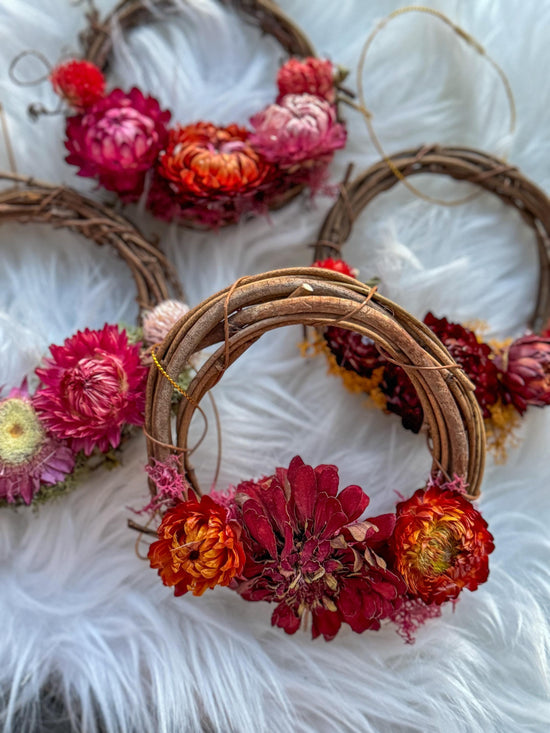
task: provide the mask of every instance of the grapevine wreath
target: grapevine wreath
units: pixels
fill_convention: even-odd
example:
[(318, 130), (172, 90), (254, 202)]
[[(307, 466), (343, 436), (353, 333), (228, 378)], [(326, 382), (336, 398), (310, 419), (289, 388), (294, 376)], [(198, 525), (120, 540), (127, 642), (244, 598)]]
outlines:
[(126, 30), (158, 19), (160, 10), (178, 11), (178, 3), (172, 0), (122, 0), (103, 21), (95, 11), (88, 14), (89, 26), (82, 35), (83, 58), (64, 62), (51, 71), (50, 82), (72, 112), (66, 122), (67, 162), (79, 167), (78, 175), (95, 178), (102, 187), (117, 194), (123, 202), (133, 202), (144, 196), (148, 210), (162, 219), (203, 227), (217, 227), (237, 221), (241, 216), (283, 206), (307, 186), (313, 191), (321, 189), (326, 182), (328, 166), (336, 150), (345, 147), (346, 129), (339, 120), (336, 106), (338, 86), (345, 75), (329, 61), (316, 58), (311, 43), (271, 0), (234, 0), (226, 2), (278, 41), (290, 58), (279, 70), (277, 77), (278, 95), (276, 100), (251, 118), (250, 129), (234, 124), (224, 126), (201, 120), (185, 125), (170, 123), (171, 112), (162, 108), (156, 99), (135, 87), (128, 91), (117, 88), (107, 91), (105, 78), (112, 52), (114, 30)]
[[(481, 412), (473, 393), (473, 385), (429, 328), (367, 286), (343, 274), (315, 268), (277, 270), (241, 280), (203, 302), (183, 317), (153, 354), (155, 365), (148, 379), (145, 424), (149, 458), (148, 472), (153, 496), (147, 528), (131, 523), (131, 527), (156, 536), (147, 555), (165, 585), (173, 587), (176, 596), (191, 592), (197, 596), (218, 585), (230, 587), (248, 601), (267, 601), (276, 604), (271, 623), (291, 634), (311, 622), (312, 637), (334, 638), (344, 622), (357, 632), (380, 628), (382, 621), (392, 621), (409, 642), (421, 622), (440, 613), (442, 603), (455, 601), (463, 588), (474, 590), (488, 577), (488, 556), (494, 545), (486, 523), (471, 502), (479, 494), (484, 465), (485, 445)], [(370, 499), (358, 485), (339, 490), (338, 468), (330, 465), (308, 466), (297, 456), (287, 466), (257, 480), (247, 480), (225, 492), (202, 493), (190, 460), (189, 427), (202, 399), (216, 385), (227, 368), (268, 330), (297, 324), (320, 327), (335, 325), (373, 340), (407, 371), (423, 406), (433, 461), (427, 484), (399, 502), (393, 514), (363, 518)], [(192, 380), (179, 405), (174, 436), (172, 430), (172, 395), (181, 367), (206, 347), (215, 347)], [(155, 533), (149, 525), (161, 521)]]
[[(425, 173), (449, 176), (457, 180), (475, 184), (499, 197), (503, 203), (516, 209), (535, 234), (540, 270), (537, 296), (528, 330), (518, 338), (501, 343), (486, 343), (472, 329), (429, 312), (424, 319), (425, 326), (435, 333), (475, 386), (475, 394), (483, 414), (489, 445), (498, 459), (504, 459), (506, 441), (529, 406), (543, 407), (550, 404), (550, 331), (547, 326), (550, 315), (550, 201), (544, 192), (512, 166), (490, 155), (472, 149), (434, 145), (398, 153), (377, 163), (357, 178), (341, 186), (341, 194), (324, 221), (314, 251), (314, 265), (351, 274), (356, 273), (341, 257), (342, 247), (349, 237), (355, 221), (368, 204), (378, 195), (390, 189), (403, 178)], [(369, 394), (377, 405), (400, 416), (405, 428), (418, 433), (426, 416), (410, 376), (370, 339), (336, 326), (328, 326), (318, 333), (314, 350), (327, 353), (331, 372), (339, 374), (349, 389)]]
[(79, 331), (60, 345), (50, 345), (50, 354), (21, 385), (8, 389), (4, 385), (0, 390), (0, 501), (5, 504), (29, 504), (59, 495), (73, 486), (81, 473), (115, 457), (114, 452), (132, 425), (143, 425), (147, 369), (151, 361), (147, 346), (161, 340), (175, 321), (188, 310), (179, 300), (168, 300), (170, 294), (181, 296), (181, 290), (170, 264), (157, 247), (144, 239), (128, 221), (108, 208), (64, 186), (56, 186), (16, 174), (0, 173), (0, 179), (15, 184), (0, 191), (0, 222), (43, 223), (77, 232), (95, 243), (112, 247), (128, 266), (136, 287), (140, 315), (138, 327), (128, 330), (113, 324), (106, 324), (102, 329)]

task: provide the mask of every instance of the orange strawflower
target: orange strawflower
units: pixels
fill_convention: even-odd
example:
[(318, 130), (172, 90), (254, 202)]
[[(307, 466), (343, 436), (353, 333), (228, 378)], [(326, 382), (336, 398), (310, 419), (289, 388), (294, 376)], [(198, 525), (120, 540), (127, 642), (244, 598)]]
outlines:
[(265, 180), (273, 168), (248, 143), (248, 130), (233, 124), (225, 128), (205, 122), (199, 122), (195, 124), (170, 130), (168, 144), (165, 150), (159, 157), (158, 171), (162, 177), (169, 181), (173, 191), (183, 196), (208, 197), (233, 196), (254, 193)]
[(148, 554), (151, 567), (157, 569), (164, 584), (175, 587), (175, 595), (179, 596), (191, 591), (196, 596), (202, 595), (208, 588), (212, 589), (217, 585), (228, 586), (233, 578), (241, 572), (244, 565), (245, 555), (240, 539), (240, 529), (237, 523), (227, 519), (227, 509), (213, 501), (210, 496), (203, 496), (199, 501), (190, 490), (189, 498), (167, 511), (157, 531), (159, 539), (151, 544)]
[(395, 561), (395, 567), (405, 580), (411, 595), (419, 597), (426, 603), (440, 604), (446, 601), (456, 599), (462, 589), (476, 590), (478, 585), (486, 581), (489, 573), (488, 556), (494, 549), (493, 538), (487, 527), (487, 523), (478, 511), (460, 492), (432, 485), (425, 490), (418, 490), (409, 500), (397, 504), (397, 521), (391, 541), (391, 548)]

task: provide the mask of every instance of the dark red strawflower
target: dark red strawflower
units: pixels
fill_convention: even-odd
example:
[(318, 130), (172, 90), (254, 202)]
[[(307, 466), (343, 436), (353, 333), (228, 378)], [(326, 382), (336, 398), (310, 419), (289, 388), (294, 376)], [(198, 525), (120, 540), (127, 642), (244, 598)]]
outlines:
[(509, 348), (507, 356), (507, 367), (503, 380), (510, 396), (511, 401), (519, 412), (523, 414), (529, 405), (543, 407), (550, 404), (550, 336), (540, 336), (536, 334), (528, 334), (513, 342)]
[(50, 79), (55, 93), (62, 97), (68, 104), (77, 110), (82, 111), (94, 104), (105, 95), (105, 79), (100, 69), (94, 64), (85, 60), (77, 60), (73, 59), (56, 66), (50, 74)]
[(397, 520), (390, 543), (390, 547), (396, 569), (404, 579), (411, 595), (418, 597), (427, 604), (437, 604), (456, 599), (463, 589), (476, 590), (478, 586), (487, 580), (489, 572), (488, 556), (494, 549), (493, 539), (486, 522), (476, 508), (459, 492), (432, 484), (425, 490), (420, 489), (409, 499), (397, 505)]
[(361, 376), (370, 377), (375, 369), (386, 364), (373, 341), (367, 337), (356, 332), (347, 330), (336, 326), (332, 326), (325, 329), (323, 333), (324, 338), (331, 351), (334, 355), (339, 366), (354, 371)]
[(263, 600), (277, 604), (272, 616), (272, 623), (292, 635), (311, 616), (313, 638), (321, 635), (327, 640), (333, 639), (344, 622), (357, 632), (379, 628), (381, 620), (390, 617), (403, 600), (405, 589), (402, 579), (388, 569), (376, 550), (391, 537), (395, 519), (392, 513), (361, 522), (357, 521), (369, 503), (368, 497), (359, 486), (348, 486), (338, 495), (339, 478), (336, 466), (324, 465), (313, 468), (295, 456), (288, 469), (278, 468), (275, 474), (257, 481), (242, 482), (237, 488), (235, 498), (235, 518), (242, 527), (241, 539), (246, 557), (244, 569), (232, 585), (244, 599), (251, 601)]
[(446, 318), (437, 319), (430, 311), (424, 319), (424, 323), (438, 336), (456, 362), (462, 366), (466, 374), (476, 387), (475, 395), (483, 413), (484, 418), (491, 418), (489, 407), (497, 403), (502, 395), (501, 372), (494, 360), (495, 354), (488, 344), (479, 342), (474, 332), (458, 323), (449, 322)]
[(416, 433), (420, 431), (423, 421), (423, 410), (414, 386), (404, 370), (400, 367), (390, 362), (384, 361), (384, 372), (382, 381), (379, 386), (386, 398), (386, 409), (400, 417), (404, 428)]
[(351, 267), (348, 263), (341, 259), (336, 259), (329, 257), (323, 260), (317, 260), (311, 266), (320, 268), (327, 269), (347, 275), (356, 278), (357, 276), (357, 269)]

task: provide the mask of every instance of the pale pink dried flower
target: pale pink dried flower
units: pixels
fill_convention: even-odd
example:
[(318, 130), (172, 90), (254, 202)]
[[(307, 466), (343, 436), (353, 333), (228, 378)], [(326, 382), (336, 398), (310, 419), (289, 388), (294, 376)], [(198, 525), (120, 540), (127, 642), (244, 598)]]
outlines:
[(176, 322), (180, 320), (190, 310), (188, 305), (178, 300), (170, 299), (161, 302), (144, 316), (143, 321), (143, 336), (146, 344), (150, 346), (163, 341), (166, 336)]
[(272, 104), (251, 118), (250, 122), (254, 130), (250, 137), (250, 142), (268, 161), (276, 163), (280, 168), (291, 168), (297, 164), (314, 163), (328, 163), (332, 158), (334, 151), (345, 146), (347, 134), (344, 126), (337, 121), (335, 108), (325, 100), (310, 94), (287, 94), (278, 103)]

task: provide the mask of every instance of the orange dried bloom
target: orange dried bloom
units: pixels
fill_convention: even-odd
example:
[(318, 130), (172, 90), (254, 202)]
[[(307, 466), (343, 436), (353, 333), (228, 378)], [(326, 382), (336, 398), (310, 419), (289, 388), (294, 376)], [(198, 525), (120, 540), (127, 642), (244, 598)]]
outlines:
[(240, 529), (236, 522), (227, 520), (227, 509), (214, 501), (208, 496), (201, 497), (200, 502), (190, 490), (188, 500), (180, 503), (167, 511), (157, 531), (159, 539), (150, 546), (148, 556), (152, 568), (157, 569), (165, 585), (175, 587), (175, 595), (179, 596), (191, 591), (196, 596), (202, 595), (208, 588), (212, 589), (217, 585), (228, 586), (233, 578), (241, 572), (244, 565), (245, 556), (240, 539)]
[(160, 155), (158, 171), (161, 176), (169, 181), (174, 191), (184, 196), (213, 197), (252, 193), (263, 183), (272, 168), (247, 142), (249, 133), (246, 129), (233, 124), (223, 128), (203, 121), (195, 124), (170, 130), (168, 144), (165, 151)]
[(411, 595), (420, 597), (424, 602), (440, 604), (446, 601), (456, 599), (462, 589), (476, 590), (478, 585), (486, 581), (489, 573), (488, 556), (494, 549), (493, 538), (487, 527), (487, 523), (475, 507), (459, 492), (432, 485), (427, 490), (419, 490), (409, 499), (397, 505), (397, 521), (390, 545), (395, 559), (395, 567), (405, 580)]

